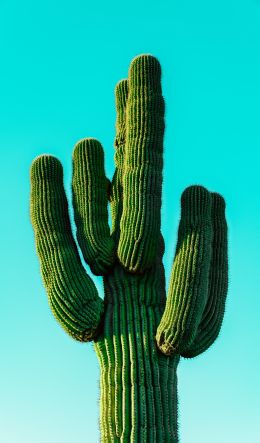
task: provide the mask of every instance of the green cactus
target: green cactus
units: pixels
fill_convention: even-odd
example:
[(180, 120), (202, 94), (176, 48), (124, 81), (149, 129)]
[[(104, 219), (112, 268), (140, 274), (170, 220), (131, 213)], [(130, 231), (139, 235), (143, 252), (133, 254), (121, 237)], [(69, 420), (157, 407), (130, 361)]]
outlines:
[[(83, 268), (75, 241), (72, 234), (67, 201), (64, 190), (62, 165), (55, 157), (48, 155), (37, 157), (31, 166), (31, 216), (43, 278), (52, 312), (68, 334), (80, 341), (93, 341), (101, 369), (100, 425), (102, 442), (178, 442), (177, 368), (180, 357), (194, 357), (206, 350), (218, 336), (223, 319), (227, 289), (227, 226), (225, 218), (225, 203), (223, 197), (200, 186), (190, 186), (183, 192), (181, 200), (181, 217), (178, 234), (178, 239), (167, 298), (163, 263), (164, 243), (160, 228), (160, 217), (163, 161), (164, 105), (161, 88), (161, 69), (158, 60), (149, 54), (135, 57), (130, 66), (128, 79), (119, 82), (115, 90), (117, 115), (116, 123), (115, 158), (116, 167), (112, 182), (106, 178), (104, 170), (104, 154), (101, 144), (95, 139), (83, 139), (74, 148), (72, 186), (74, 214), (77, 231), (77, 239), (84, 258), (95, 275), (103, 275), (104, 299), (99, 296), (94, 284)], [(111, 208), (112, 228), (108, 225), (108, 200)]]

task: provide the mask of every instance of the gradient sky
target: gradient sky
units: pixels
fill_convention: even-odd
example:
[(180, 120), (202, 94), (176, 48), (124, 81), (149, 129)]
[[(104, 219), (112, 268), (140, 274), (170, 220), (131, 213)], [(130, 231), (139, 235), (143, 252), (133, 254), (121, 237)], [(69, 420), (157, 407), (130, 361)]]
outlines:
[[(63, 162), (67, 195), (70, 200), (71, 156), (74, 145), (80, 138), (90, 136), (98, 138), (106, 149), (106, 173), (111, 179), (113, 172), (115, 106), (114, 101), (114, 86), (119, 79), (127, 76), (129, 61), (138, 54), (147, 52), (159, 57), (163, 72), (163, 92), (166, 102), (166, 120), (162, 228), (166, 243), (164, 262), (168, 281), (176, 240), (180, 194), (189, 184), (201, 184), (224, 195), (227, 203), (230, 268), (228, 300), (221, 334), (210, 350), (195, 359), (181, 361), (178, 371), (179, 381), (179, 418), (181, 443), (260, 443), (259, 423), (260, 409), (260, 353), (259, 349), (260, 285), (259, 258), (260, 236), (260, 56), (260, 0), (182, 0), (135, 0), (125, 3), (121, 1), (46, 0), (40, 3), (30, 0), (0, 0), (0, 46), (1, 50), (0, 113), (0, 182), (2, 215), (0, 219), (1, 246), (0, 301), (1, 318), (0, 443), (47, 443), (98, 442), (99, 396), (99, 367), (92, 345), (76, 343), (66, 335), (51, 315), (41, 278), (29, 216), (29, 169), (33, 158), (42, 153), (52, 153)], [(102, 279), (93, 277), (102, 296)]]

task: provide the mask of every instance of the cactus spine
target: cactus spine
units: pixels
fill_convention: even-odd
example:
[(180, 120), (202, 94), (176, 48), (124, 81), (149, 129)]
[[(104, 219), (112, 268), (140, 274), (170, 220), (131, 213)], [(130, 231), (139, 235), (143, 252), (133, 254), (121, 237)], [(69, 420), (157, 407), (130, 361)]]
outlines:
[[(225, 203), (223, 197), (200, 186), (191, 186), (183, 192), (181, 200), (181, 218), (178, 234), (178, 239), (167, 298), (163, 264), (164, 242), (161, 232), (160, 216), (163, 160), (164, 104), (161, 88), (161, 69), (158, 60), (150, 55), (142, 55), (135, 58), (130, 66), (128, 79), (118, 82), (115, 93), (117, 113), (115, 147), (115, 172), (111, 183), (105, 176), (103, 148), (96, 139), (84, 139), (77, 144), (73, 153), (73, 175), (72, 184), (74, 215), (77, 228), (77, 239), (84, 258), (94, 274), (104, 276), (104, 300), (99, 296), (94, 284), (82, 266), (76, 244), (72, 234), (63, 182), (63, 171), (59, 160), (49, 155), (37, 157), (31, 166), (31, 216), (43, 279), (52, 311), (67, 333), (80, 342), (93, 340), (101, 371), (100, 425), (102, 442), (178, 443), (177, 365), (181, 357), (194, 357), (205, 351), (218, 336), (223, 319), (227, 289), (227, 226), (225, 218)], [(108, 199), (111, 205), (112, 229), (108, 223)]]

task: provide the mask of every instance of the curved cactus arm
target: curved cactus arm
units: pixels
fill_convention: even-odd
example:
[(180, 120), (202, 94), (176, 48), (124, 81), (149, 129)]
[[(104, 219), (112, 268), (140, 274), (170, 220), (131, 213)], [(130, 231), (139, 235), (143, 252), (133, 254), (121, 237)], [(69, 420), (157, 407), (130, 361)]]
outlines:
[(95, 285), (82, 266), (76, 245), (72, 235), (68, 211), (68, 206), (63, 184), (63, 172), (61, 163), (54, 157), (46, 155), (35, 158), (31, 168), (31, 200), (30, 207), (31, 219), (35, 234), (37, 252), (40, 260), (42, 277), (46, 288), (50, 305), (54, 315), (66, 332), (79, 341), (89, 341), (95, 337), (101, 324), (104, 309), (103, 301), (98, 295)]
[(73, 154), (73, 172), (72, 185), (74, 216), (77, 229), (77, 238), (84, 258), (89, 265), (93, 273), (97, 275), (102, 275), (106, 274), (114, 263), (115, 249), (114, 242), (110, 235), (110, 230), (108, 222), (108, 181), (105, 175), (104, 166), (104, 153), (101, 145), (97, 140), (90, 138), (79, 141), (76, 145)]
[(222, 196), (216, 193), (212, 193), (212, 220), (213, 230), (212, 257), (209, 275), (209, 287), (207, 304), (204, 310), (202, 320), (200, 324), (195, 338), (191, 345), (182, 354), (183, 357), (190, 358), (197, 356), (209, 348), (214, 342), (218, 336), (220, 331), (224, 316), (226, 299), (228, 287), (228, 253), (227, 230), (227, 225), (225, 217), (225, 202)]
[(120, 237), (118, 247), (118, 256), (122, 265), (130, 272), (142, 272), (154, 264), (156, 257), (160, 232), (160, 221), (163, 156), (164, 112), (164, 102), (161, 89), (161, 70), (159, 62), (155, 57), (148, 55), (143, 55), (135, 58), (130, 65), (128, 81), (128, 96), (126, 108), (126, 138), (123, 177), (123, 191), (124, 195), (122, 216), (120, 222)]
[(191, 186), (183, 192), (181, 200), (182, 208), (181, 219), (178, 234), (178, 240), (165, 309), (159, 325), (157, 329), (156, 337), (157, 345), (165, 355), (180, 354), (193, 342), (202, 317), (203, 311), (207, 301), (208, 288), (209, 270), (212, 251), (211, 195), (206, 189), (200, 186)]
[(112, 227), (111, 234), (114, 239), (116, 244), (118, 244), (120, 233), (120, 221), (123, 209), (123, 189), (122, 185), (125, 144), (125, 135), (126, 131), (125, 118), (125, 113), (128, 94), (128, 83), (127, 79), (122, 79), (116, 86), (115, 91), (116, 113), (116, 130), (115, 145), (116, 151), (114, 156), (116, 168), (114, 173), (110, 190), (110, 194), (109, 198), (110, 202), (112, 221)]

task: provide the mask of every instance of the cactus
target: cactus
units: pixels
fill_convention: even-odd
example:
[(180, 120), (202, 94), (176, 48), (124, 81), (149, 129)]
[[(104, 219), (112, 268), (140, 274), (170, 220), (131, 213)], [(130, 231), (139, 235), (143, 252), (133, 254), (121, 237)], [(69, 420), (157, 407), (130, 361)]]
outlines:
[[(177, 367), (181, 356), (187, 358), (195, 357), (208, 349), (218, 336), (223, 319), (227, 289), (227, 226), (225, 218), (225, 203), (223, 197), (200, 186), (191, 186), (184, 190), (181, 199), (181, 217), (175, 254), (167, 297), (163, 262), (164, 246), (160, 218), (163, 162), (164, 104), (161, 87), (161, 69), (158, 60), (150, 55), (140, 55), (131, 62), (128, 78), (119, 82), (115, 88), (116, 103), (115, 172), (111, 183), (105, 174), (103, 148), (97, 140), (90, 138), (78, 141), (73, 153), (73, 175), (72, 182), (73, 204), (78, 243), (85, 261), (95, 275), (103, 275), (104, 298), (100, 297), (92, 280), (83, 267), (72, 232), (63, 182), (63, 169), (58, 159), (50, 155), (36, 157), (31, 168), (31, 216), (42, 275), (50, 306), (56, 318), (68, 334), (82, 342), (93, 341), (101, 369), (100, 424), (102, 442), (164, 442), (175, 443), (179, 441), (178, 426)], [(108, 222), (108, 200), (111, 208), (112, 228)]]

